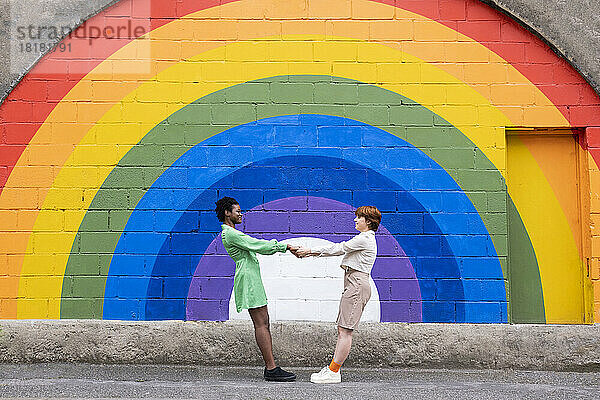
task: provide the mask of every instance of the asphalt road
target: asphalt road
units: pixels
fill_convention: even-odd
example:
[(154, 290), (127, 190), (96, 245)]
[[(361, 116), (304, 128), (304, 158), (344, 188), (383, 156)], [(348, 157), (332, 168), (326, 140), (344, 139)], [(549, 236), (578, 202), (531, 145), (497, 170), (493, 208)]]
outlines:
[(315, 368), (291, 368), (298, 376), (298, 381), (293, 383), (271, 383), (262, 380), (262, 369), (255, 367), (216, 367), (137, 365), (40, 364), (0, 364), (0, 398), (133, 398), (238, 399), (457, 399), (600, 399), (600, 373), (540, 372), (505, 370), (437, 370), (409, 369), (343, 369), (343, 383), (335, 385), (315, 385), (308, 381), (311, 372), (316, 372)]

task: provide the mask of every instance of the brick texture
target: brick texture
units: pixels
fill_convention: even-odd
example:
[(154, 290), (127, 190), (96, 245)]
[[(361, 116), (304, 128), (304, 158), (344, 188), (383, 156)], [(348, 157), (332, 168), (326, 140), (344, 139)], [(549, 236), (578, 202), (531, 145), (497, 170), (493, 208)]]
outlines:
[[(0, 238), (6, 252), (0, 254), (0, 292), (16, 295), (18, 273), (28, 275), (21, 316), (84, 318), (224, 320), (231, 316), (232, 264), (218, 244), (220, 225), (213, 214), (214, 202), (224, 195), (235, 197), (248, 211), (241, 229), (254, 236), (292, 240), (318, 237), (336, 242), (355, 234), (352, 209), (363, 204), (376, 205), (383, 212), (379, 257), (372, 277), (380, 307), (371, 316), (393, 321), (477, 322), (508, 322), (506, 283), (507, 229), (504, 126), (554, 126), (560, 123), (586, 127), (584, 145), (590, 153), (591, 275), (596, 322), (600, 311), (600, 236), (597, 225), (600, 213), (600, 178), (595, 162), (600, 157), (599, 98), (569, 64), (559, 59), (546, 45), (492, 8), (472, 1), (396, 1), (398, 7), (367, 1), (293, 1), (250, 9), (241, 17), (227, 4), (205, 10), (191, 1), (134, 2), (124, 0), (88, 22), (114, 25), (130, 12), (146, 29), (163, 27), (147, 61), (147, 48), (123, 48), (113, 61), (99, 63), (133, 37), (87, 45), (90, 38), (72, 39), (73, 53), (49, 55), (17, 85), (0, 107)], [(341, 276), (332, 261), (317, 268), (306, 263), (288, 267), (281, 257), (271, 267), (277, 270), (264, 278), (272, 289), (274, 319), (328, 320), (335, 313)], [(18, 317), (11, 297), (2, 301), (2, 316)], [(223, 265), (222, 271), (203, 272), (203, 265)], [(194, 18), (178, 19), (194, 11)]]

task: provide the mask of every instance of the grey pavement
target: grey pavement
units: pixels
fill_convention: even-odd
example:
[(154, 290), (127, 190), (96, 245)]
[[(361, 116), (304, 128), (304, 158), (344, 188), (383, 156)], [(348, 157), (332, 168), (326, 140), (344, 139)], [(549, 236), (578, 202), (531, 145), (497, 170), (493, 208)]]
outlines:
[(316, 385), (309, 382), (310, 372), (316, 372), (315, 368), (291, 368), (298, 376), (298, 381), (291, 383), (272, 383), (261, 380), (262, 369), (258, 367), (223, 367), (156, 365), (97, 365), (88, 364), (44, 363), (40, 364), (0, 364), (0, 398), (177, 398), (204, 399), (416, 399), (600, 399), (600, 372), (564, 372), (501, 370), (396, 369), (343, 368), (343, 383), (336, 385)]

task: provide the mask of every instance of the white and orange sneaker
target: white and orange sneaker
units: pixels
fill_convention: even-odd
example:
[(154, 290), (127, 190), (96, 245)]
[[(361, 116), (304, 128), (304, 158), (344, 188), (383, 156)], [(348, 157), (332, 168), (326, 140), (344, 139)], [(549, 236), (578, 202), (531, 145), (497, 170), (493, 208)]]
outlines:
[(341, 372), (334, 372), (328, 367), (330, 366), (325, 366), (320, 372), (311, 374), (310, 382), (314, 383), (318, 383), (322, 384), (331, 383), (341, 383)]

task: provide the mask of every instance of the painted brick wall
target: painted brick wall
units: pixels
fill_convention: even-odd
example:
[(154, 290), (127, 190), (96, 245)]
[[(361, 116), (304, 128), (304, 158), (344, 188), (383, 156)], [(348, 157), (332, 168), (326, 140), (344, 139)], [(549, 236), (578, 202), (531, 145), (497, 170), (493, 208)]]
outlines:
[[(507, 209), (514, 209), (524, 228), (519, 236), (533, 251), (522, 264), (539, 278), (529, 283), (539, 294), (524, 293), (543, 307), (532, 317), (535, 322), (585, 322), (562, 302), (560, 289), (545, 289), (544, 279), (573, 281), (574, 277), (554, 268), (556, 263), (582, 261), (569, 230), (558, 222), (548, 227), (527, 214), (506, 180), (506, 127), (597, 127), (598, 96), (570, 66), (514, 21), (477, 1), (292, 1), (286, 2), (245, 0), (216, 5), (204, 1), (123, 1), (87, 21), (88, 27), (134, 23), (152, 32), (139, 38), (67, 38), (71, 51), (50, 53), (25, 77), (0, 107), (2, 121), (0, 219), (1, 317), (10, 318), (195, 319), (222, 320), (230, 318), (230, 299), (234, 267), (218, 243), (219, 224), (212, 210), (218, 197), (234, 196), (248, 212), (242, 230), (254, 236), (290, 241), (345, 240), (353, 234), (353, 208), (373, 204), (383, 212), (378, 258), (372, 276), (382, 321), (467, 322), (509, 322)], [(274, 315), (286, 319), (319, 320), (336, 308), (323, 280), (294, 275), (309, 262), (275, 256), (273, 272), (263, 278), (273, 284)], [(596, 231), (590, 235), (592, 266), (586, 307), (600, 311)], [(592, 225), (596, 217), (596, 129), (587, 129)], [(569, 246), (576, 258), (551, 260), (552, 246), (539, 239), (550, 230), (557, 245)], [(554, 200), (551, 187), (538, 178), (546, 190), (539, 194)]]

